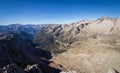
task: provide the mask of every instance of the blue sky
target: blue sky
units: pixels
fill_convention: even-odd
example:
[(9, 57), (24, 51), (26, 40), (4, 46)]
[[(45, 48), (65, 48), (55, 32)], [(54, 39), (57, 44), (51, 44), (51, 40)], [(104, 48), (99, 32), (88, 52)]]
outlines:
[(69, 23), (77, 21), (84, 19), (95, 19), (103, 16), (110, 17), (120, 17), (120, 0), (0, 0), (0, 25), (12, 24), (13, 23), (30, 24), (38, 24), (55, 23)]

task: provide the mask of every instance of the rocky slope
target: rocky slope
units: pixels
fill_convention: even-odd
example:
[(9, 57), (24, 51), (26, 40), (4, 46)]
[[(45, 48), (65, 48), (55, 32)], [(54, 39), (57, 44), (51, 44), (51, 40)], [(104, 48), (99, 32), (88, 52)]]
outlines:
[[(37, 50), (33, 44), (27, 41), (22, 36), (15, 32), (10, 32), (8, 33), (1, 33), (0, 36), (0, 73), (59, 73), (60, 71), (57, 67), (58, 67), (62, 69), (62, 68), (58, 66), (60, 65), (53, 63), (55, 62), (51, 62), (47, 59), (49, 59), (50, 53), (47, 52), (43, 50), (38, 49)], [(55, 66), (54, 66), (48, 64), (52, 64), (50, 63), (57, 65)], [(57, 68), (53, 68), (55, 67), (56, 67)]]
[[(40, 44), (38, 47), (49, 51), (52, 52), (54, 57), (53, 56), (52, 61), (54, 61), (59, 64), (63, 65), (66, 69), (65, 71), (72, 70), (70, 71), (74, 71), (74, 70), (79, 73), (119, 73), (120, 71), (120, 58), (119, 60), (120, 52), (120, 19), (118, 18), (114, 18), (104, 17), (96, 20), (83, 20), (79, 22), (74, 23), (67, 25), (52, 25), (46, 28), (43, 28), (35, 37), (34, 42), (37, 42), (35, 43)], [(57, 56), (54, 54), (58, 54)]]

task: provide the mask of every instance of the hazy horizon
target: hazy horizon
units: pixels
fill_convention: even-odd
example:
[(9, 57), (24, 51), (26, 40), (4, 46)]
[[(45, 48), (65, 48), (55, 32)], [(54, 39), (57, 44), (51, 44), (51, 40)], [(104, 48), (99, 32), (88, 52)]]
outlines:
[(119, 14), (120, 13), (119, 6), (120, 8), (119, 0), (0, 0), (0, 25), (5, 25), (18, 23), (23, 24), (51, 24), (49, 23), (58, 24), (67, 24), (78, 21), (85, 19), (96, 19), (104, 16), (107, 17), (114, 17), (112, 18), (120, 17)]

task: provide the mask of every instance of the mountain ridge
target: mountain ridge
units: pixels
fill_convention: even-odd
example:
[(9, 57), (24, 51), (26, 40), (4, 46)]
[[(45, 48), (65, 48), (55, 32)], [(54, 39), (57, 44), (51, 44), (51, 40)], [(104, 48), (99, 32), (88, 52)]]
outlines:
[[(43, 46), (48, 42), (47, 46), (48, 44), (48, 46), (54, 43), (54, 44), (58, 45), (62, 45), (63, 44), (65, 46), (69, 45), (75, 42), (76, 44), (76, 41), (81, 41), (88, 38), (89, 37), (98, 38), (96, 37), (108, 35), (112, 33), (115, 33), (116, 32), (117, 34), (116, 30), (119, 31), (119, 27), (120, 28), (118, 24), (120, 19), (118, 18), (100, 18), (96, 20), (90, 20), (77, 22), (73, 24), (65, 25), (50, 25), (49, 27), (45, 28), (44, 28), (39, 32), (38, 33), (34, 38), (35, 38), (34, 41), (39, 44), (39, 43), (43, 44), (40, 46)], [(44, 39), (44, 42), (41, 41)], [(52, 42), (52, 43), (48, 43), (50, 42)], [(56, 48), (58, 48), (57, 46)]]
[(38, 48), (43, 48), (43, 49), (51, 52), (53, 57), (51, 60), (61, 65), (70, 71), (75, 71), (78, 73), (115, 73), (115, 71), (116, 69), (119, 73), (120, 71), (120, 58), (119, 60), (120, 52), (120, 43), (119, 39), (120, 35), (120, 18), (107, 18), (103, 17), (95, 20), (85, 20), (74, 23), (67, 25), (52, 25), (48, 27), (42, 29), (34, 38), (34, 43), (35, 41), (38, 45), (39, 44)]

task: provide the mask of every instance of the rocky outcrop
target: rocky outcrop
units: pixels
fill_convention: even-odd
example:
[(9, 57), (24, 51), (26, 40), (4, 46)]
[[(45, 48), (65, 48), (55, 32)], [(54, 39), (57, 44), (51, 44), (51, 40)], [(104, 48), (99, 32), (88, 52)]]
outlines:
[(39, 66), (35, 64), (35, 65), (30, 66), (29, 64), (25, 70), (29, 73), (43, 73), (41, 69), (40, 70)]

